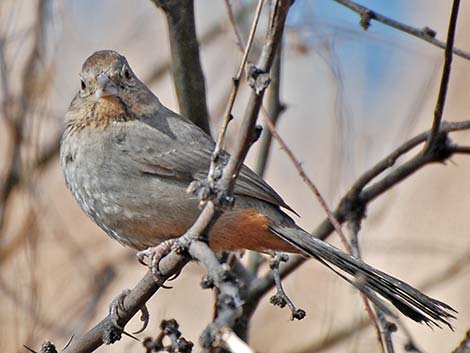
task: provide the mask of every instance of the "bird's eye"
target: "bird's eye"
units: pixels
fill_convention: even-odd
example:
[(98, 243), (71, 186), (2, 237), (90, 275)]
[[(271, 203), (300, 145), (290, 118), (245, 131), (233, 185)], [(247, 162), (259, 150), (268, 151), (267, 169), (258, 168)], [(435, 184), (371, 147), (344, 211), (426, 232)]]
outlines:
[(85, 90), (86, 88), (86, 84), (84, 80), (82, 78), (81, 81), (81, 90)]

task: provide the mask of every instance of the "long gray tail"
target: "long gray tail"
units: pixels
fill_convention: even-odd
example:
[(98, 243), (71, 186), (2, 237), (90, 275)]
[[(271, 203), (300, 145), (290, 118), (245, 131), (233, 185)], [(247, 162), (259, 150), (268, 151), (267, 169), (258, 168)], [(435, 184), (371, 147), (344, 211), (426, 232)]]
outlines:
[[(429, 297), (406, 283), (370, 266), (355, 257), (343, 252), (330, 244), (315, 237), (299, 228), (271, 225), (270, 229), (282, 239), (301, 251), (304, 255), (315, 258), (334, 271), (361, 291), (374, 302), (378, 302), (373, 293), (377, 293), (391, 302), (397, 309), (410, 318), (418, 322), (425, 323), (429, 326), (434, 325), (441, 328), (440, 323), (447, 325), (452, 331), (453, 329), (448, 320), (455, 319), (456, 310), (444, 303)], [(352, 280), (335, 269), (339, 269), (354, 277)]]

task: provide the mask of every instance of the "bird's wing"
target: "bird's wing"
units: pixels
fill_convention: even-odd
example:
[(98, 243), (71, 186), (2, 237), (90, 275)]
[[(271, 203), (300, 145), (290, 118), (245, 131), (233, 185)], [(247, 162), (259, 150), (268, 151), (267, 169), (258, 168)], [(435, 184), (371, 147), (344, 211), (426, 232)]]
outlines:
[[(122, 153), (138, 165), (141, 172), (162, 177), (170, 177), (188, 184), (193, 180), (201, 181), (206, 178), (210, 164), (212, 151), (215, 144), (211, 138), (195, 125), (170, 111), (163, 118), (159, 115), (158, 119), (152, 118), (131, 122), (132, 127), (125, 129), (125, 136), (118, 145)], [(262, 200), (272, 204), (292, 210), (274, 190), (268, 184), (244, 164), (234, 186), (234, 194), (248, 196)], [(223, 152), (221, 156), (223, 162), (228, 160), (230, 156), (227, 152)]]

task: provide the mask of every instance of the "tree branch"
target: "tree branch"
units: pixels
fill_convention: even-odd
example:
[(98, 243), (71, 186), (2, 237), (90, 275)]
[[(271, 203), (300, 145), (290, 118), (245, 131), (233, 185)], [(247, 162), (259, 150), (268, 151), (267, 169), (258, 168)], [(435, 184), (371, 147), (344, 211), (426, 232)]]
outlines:
[[(188, 258), (172, 252), (160, 261), (159, 268), (162, 277), (156, 282), (154, 275), (149, 270), (146, 274), (137, 284), (124, 299), (125, 312), (119, 312), (119, 317), (118, 324), (123, 328), (148, 300), (149, 298), (153, 296), (167, 279), (178, 273), (189, 260)], [(108, 315), (88, 332), (81, 336), (73, 339), (67, 347), (61, 353), (80, 353), (91, 352), (95, 350), (103, 344), (109, 344), (120, 338), (119, 333), (112, 330), (113, 329), (112, 318)], [(112, 337), (113, 334), (118, 336)]]
[(172, 60), (172, 68), (174, 81), (181, 114), (183, 116), (190, 119), (210, 135), (209, 116), (206, 100), (206, 95), (205, 80), (200, 60), (199, 49), (199, 45), (196, 34), (193, 0), (151, 0), (155, 5), (163, 10), (166, 16), (168, 25)]
[(448, 33), (444, 55), (444, 64), (438, 97), (435, 108), (432, 128), (427, 142), (424, 148), (426, 151), (432, 148), (436, 141), (442, 119), (443, 111), (444, 110), (450, 76), (452, 59), (452, 52), (454, 44), (454, 40), (456, 29), (460, 0), (454, 0), (453, 3), (448, 29)]
[[(231, 192), (233, 188), (235, 179), (243, 163), (249, 148), (256, 139), (255, 125), (257, 116), (260, 109), (264, 92), (266, 86), (259, 87), (255, 85), (251, 93), (240, 132), (240, 138), (235, 149), (217, 182), (217, 190), (221, 190), (223, 195), (230, 198)], [(278, 0), (273, 4), (274, 8), (272, 14), (267, 35), (259, 61), (257, 69), (254, 73), (261, 74), (269, 72), (274, 59), (276, 51), (281, 39), (287, 14), (291, 4), (291, 0)], [(194, 225), (194, 231), (189, 230), (182, 240), (187, 241), (193, 239), (199, 234), (207, 234), (208, 227), (212, 225), (213, 220), (217, 218), (215, 207), (210, 200)], [(238, 318), (241, 313), (241, 308), (234, 307), (231, 314), (227, 309), (225, 316), (219, 311), (216, 319), (212, 325), (219, 327), (226, 326), (231, 327), (235, 323), (234, 319)], [(222, 128), (217, 144), (219, 147), (223, 140), (226, 125), (229, 121), (230, 108), (233, 98), (230, 98), (226, 116), (226, 123)], [(242, 65), (246, 60), (247, 52), (246, 50), (242, 60)], [(219, 204), (217, 214), (222, 211)], [(261, 8), (262, 0), (260, 0), (259, 10)], [(237, 88), (233, 88), (236, 95)], [(252, 28), (255, 26), (256, 19)], [(215, 154), (214, 162), (217, 156)], [(239, 73), (241, 76), (241, 69)]]
[(216, 160), (223, 146), (227, 128), (232, 118), (232, 111), (238, 92), (242, 74), (247, 62), (249, 52), (251, 49), (258, 23), (264, 3), (264, 0), (259, 0), (252, 26), (250, 32), (246, 48), (244, 49), (242, 59), (236, 75), (232, 80), (232, 87), (224, 115), (222, 124), (215, 148), (213, 154), (213, 163), (211, 163), (209, 174), (209, 182), (214, 176), (215, 160)]
[[(199, 46), (203, 47), (211, 43), (225, 33), (227, 25), (226, 21), (222, 21), (215, 24), (199, 37)], [(172, 64), (170, 58), (153, 69), (150, 73), (143, 81), (150, 85), (159, 80), (170, 70)], [(243, 5), (235, 12), (234, 17), (235, 20), (239, 19), (244, 18), (250, 14), (254, 7), (252, 2)]]
[(256, 120), (261, 107), (263, 97), (269, 81), (257, 80), (268, 74), (274, 60), (278, 46), (281, 41), (281, 39), (287, 14), (292, 1), (290, 0), (279, 0), (274, 3), (274, 8), (271, 15), (270, 25), (267, 32), (267, 36), (257, 66), (250, 76), (254, 83), (252, 87), (254, 89), (250, 96), (245, 113), (245, 117), (240, 128), (240, 135), (245, 139), (246, 143), (241, 143), (237, 144), (227, 164), (226, 169), (221, 179), (221, 185), (226, 186), (227, 189), (232, 189), (236, 178), (251, 144), (258, 138), (255, 126)]
[[(416, 37), (442, 49), (446, 49), (446, 43), (435, 38), (436, 32), (428, 27), (420, 28), (413, 27), (390, 18), (350, 0), (333, 0), (336, 2), (348, 8), (357, 13), (361, 16), (361, 25), (364, 29), (368, 29), (371, 20), (375, 20), (383, 24)], [(470, 53), (457, 48), (453, 48), (452, 52), (456, 55), (468, 60), (470, 60)]]

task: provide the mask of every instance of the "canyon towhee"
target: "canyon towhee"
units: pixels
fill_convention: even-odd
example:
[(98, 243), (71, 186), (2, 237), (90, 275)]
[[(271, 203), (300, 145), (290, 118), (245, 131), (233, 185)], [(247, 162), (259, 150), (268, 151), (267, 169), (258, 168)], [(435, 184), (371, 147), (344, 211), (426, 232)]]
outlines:
[[(162, 105), (159, 100), (135, 75), (124, 57), (113, 51), (100, 51), (91, 55), (84, 63), (80, 74), (81, 84), (80, 90), (74, 98), (66, 115), (66, 126), (61, 143), (60, 158), (67, 186), (84, 212), (90, 217), (111, 237), (123, 244), (139, 250), (156, 246), (167, 240), (179, 237), (193, 224), (200, 212), (198, 197), (187, 193), (187, 186), (194, 180), (204, 180), (208, 172), (214, 141), (195, 124)], [(387, 299), (403, 313), (415, 321), (438, 325), (440, 321), (450, 327), (448, 319), (454, 317), (450, 306), (429, 297), (405, 283), (386, 274), (302, 230), (281, 208), (289, 208), (279, 195), (265, 182), (247, 167), (243, 166), (234, 186), (235, 206), (220, 217), (208, 234), (209, 245), (215, 251), (247, 249), (258, 251), (282, 251), (299, 253), (316, 259), (337, 273), (338, 269), (354, 277), (348, 280), (370, 297), (374, 291)], [(228, 153), (224, 153), (221, 158), (228, 158)]]

